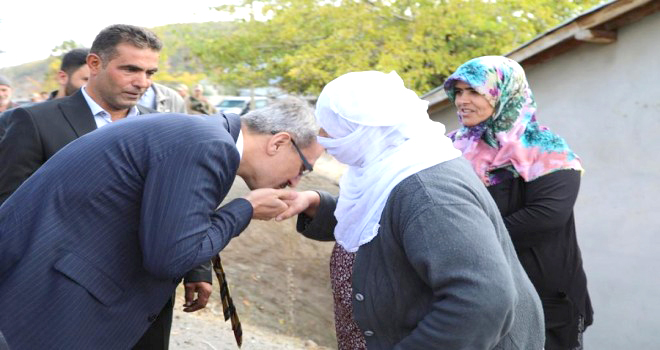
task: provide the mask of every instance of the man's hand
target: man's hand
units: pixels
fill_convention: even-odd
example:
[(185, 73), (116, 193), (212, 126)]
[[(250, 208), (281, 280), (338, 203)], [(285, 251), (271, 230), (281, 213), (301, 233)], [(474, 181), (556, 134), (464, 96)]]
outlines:
[(288, 208), (286, 201), (294, 200), (298, 195), (298, 193), (294, 191), (281, 189), (271, 189), (265, 188), (263, 189), (258, 189), (251, 192), (244, 197), (246, 199), (252, 204), (253, 210), (253, 219), (264, 220), (269, 220), (277, 216)]
[[(207, 303), (212, 292), (212, 285), (207, 282), (194, 282), (190, 283), (184, 283), (185, 291), (185, 302), (183, 311), (188, 312), (194, 312), (201, 309), (205, 307)], [(197, 294), (197, 298), (195, 298), (195, 294)]]
[(314, 191), (307, 191), (303, 192), (299, 192), (295, 198), (291, 199), (284, 199), (284, 202), (289, 206), (286, 210), (282, 212), (276, 217), (276, 221), (279, 221), (287, 219), (302, 212), (311, 217), (314, 217), (320, 202), (320, 197), (318, 193)]

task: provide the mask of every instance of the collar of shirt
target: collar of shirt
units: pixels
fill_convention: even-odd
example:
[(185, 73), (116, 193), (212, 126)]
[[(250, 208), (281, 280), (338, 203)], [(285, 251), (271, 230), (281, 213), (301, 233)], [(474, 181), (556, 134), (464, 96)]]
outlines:
[(243, 151), (243, 140), (242, 129), (239, 133), (236, 143), (236, 146), (239, 153), (240, 158), (242, 159)]
[(155, 88), (153, 84), (144, 92), (144, 93), (138, 102), (140, 105), (148, 107), (155, 110), (157, 109), (157, 102)]
[[(81, 90), (83, 95), (87, 103), (91, 110), (98, 128), (99, 128), (112, 122), (111, 115), (106, 111), (91, 98), (86, 91), (86, 85), (81, 88)], [(130, 107), (130, 109), (126, 117), (136, 116), (140, 114), (136, 106)]]

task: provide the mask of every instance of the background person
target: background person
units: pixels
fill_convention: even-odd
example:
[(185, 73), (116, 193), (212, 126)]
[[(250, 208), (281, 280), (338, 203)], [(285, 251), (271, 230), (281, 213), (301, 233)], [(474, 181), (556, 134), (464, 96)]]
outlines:
[(339, 349), (541, 349), (543, 345), (543, 322), (540, 301), (520, 264), (495, 204), (466, 161), (444, 135), (444, 125), (429, 120), (426, 111), (428, 104), (406, 87), (396, 73), (356, 72), (343, 75), (325, 86), (316, 104), (316, 117), (321, 129), (319, 141), (333, 157), (350, 167), (340, 181), (340, 195), (337, 199), (324, 192), (304, 191), (290, 203), (291, 208), (277, 217), (283, 219), (304, 210), (298, 221), (298, 228), (305, 236), (319, 240), (336, 240), (330, 263), (332, 286), (335, 302), (335, 319)]
[(182, 84), (177, 84), (175, 89), (178, 94), (185, 100), (187, 99), (189, 93), (189, 89), (187, 85), (180, 83)]
[(180, 113), (184, 114), (187, 113), (185, 101), (176, 91), (166, 86), (153, 82), (150, 87), (145, 92), (140, 99), (139, 104), (162, 113)]
[(544, 308), (546, 331), (545, 350), (582, 348), (582, 331), (593, 322), (593, 313), (575, 230), (573, 207), (578, 194), (582, 166), (580, 160), (563, 139), (536, 122), (536, 104), (522, 67), (513, 60), (499, 56), (487, 56), (473, 59), (463, 64), (445, 81), (444, 88), (450, 100), (456, 105), (462, 127), (451, 134), (454, 146), (461, 151), (497, 203), (520, 260), (540, 296)]
[(208, 100), (203, 94), (204, 89), (202, 85), (199, 84), (194, 87), (192, 96), (188, 96), (187, 104), (188, 102), (188, 109), (191, 114), (200, 114), (211, 115), (217, 112), (215, 108)]
[(186, 113), (189, 114), (195, 114), (191, 109), (189, 94), (189, 89), (187, 85), (181, 83), (176, 85), (175, 90), (182, 98), (184, 100), (186, 107)]
[(75, 93), (89, 80), (90, 72), (87, 62), (87, 56), (89, 53), (89, 49), (85, 48), (77, 48), (69, 51), (61, 57), (62, 58), (59, 72), (57, 74), (57, 81), (59, 86), (58, 90), (51, 92), (49, 99), (60, 98), (73, 95)]
[(43, 101), (40, 94), (36, 92), (34, 92), (30, 94), (30, 98), (29, 102), (32, 103), (38, 103)]
[(16, 103), (12, 102), (12, 93), (13, 93), (11, 81), (5, 77), (0, 75), (0, 113), (19, 106)]

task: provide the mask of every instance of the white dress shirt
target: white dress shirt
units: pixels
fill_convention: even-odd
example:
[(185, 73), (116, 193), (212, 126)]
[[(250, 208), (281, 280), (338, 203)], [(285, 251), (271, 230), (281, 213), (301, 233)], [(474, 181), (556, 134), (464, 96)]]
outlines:
[(236, 146), (239, 153), (240, 158), (242, 159), (243, 151), (243, 140), (242, 129), (239, 133), (236, 143)]
[[(84, 97), (93, 114), (97, 127), (100, 128), (112, 122), (111, 115), (106, 111), (91, 98), (86, 91), (86, 85), (81, 88)], [(136, 106), (134, 106), (129, 109), (129, 111), (126, 117), (131, 117), (136, 116), (140, 114)]]

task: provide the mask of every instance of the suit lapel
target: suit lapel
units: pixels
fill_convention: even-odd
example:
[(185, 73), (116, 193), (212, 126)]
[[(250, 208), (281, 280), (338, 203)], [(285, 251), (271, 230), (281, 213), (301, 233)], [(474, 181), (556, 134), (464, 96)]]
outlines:
[(69, 97), (63, 98), (59, 106), (64, 116), (78, 137), (88, 133), (96, 129), (97, 126), (91, 111), (81, 91), (79, 91)]
[[(88, 133), (97, 129), (96, 122), (90, 108), (81, 91), (78, 91), (72, 96), (64, 98), (59, 106), (66, 120), (67, 120), (78, 137)], [(139, 105), (137, 105), (138, 110), (140, 115), (146, 114), (157, 113), (155, 110)]]

